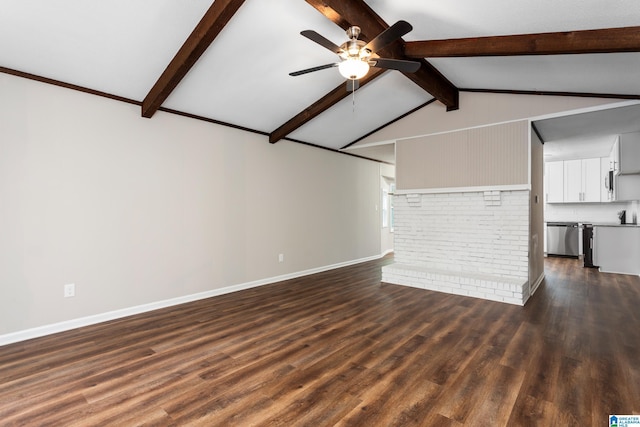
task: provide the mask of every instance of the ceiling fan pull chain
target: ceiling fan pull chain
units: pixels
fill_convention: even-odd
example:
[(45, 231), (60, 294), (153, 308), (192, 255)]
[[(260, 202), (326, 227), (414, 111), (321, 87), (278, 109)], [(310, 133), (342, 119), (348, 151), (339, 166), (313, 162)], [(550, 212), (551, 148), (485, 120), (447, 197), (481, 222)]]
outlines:
[(355, 86), (353, 91), (352, 89), (352, 111), (355, 115)]

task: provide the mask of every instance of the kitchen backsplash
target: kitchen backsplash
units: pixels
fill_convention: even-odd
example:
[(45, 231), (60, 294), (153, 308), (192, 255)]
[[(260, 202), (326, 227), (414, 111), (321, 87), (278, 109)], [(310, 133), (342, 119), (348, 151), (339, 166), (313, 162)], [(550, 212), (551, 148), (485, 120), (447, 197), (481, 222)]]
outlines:
[(637, 200), (630, 202), (599, 203), (569, 204), (545, 204), (545, 221), (549, 222), (556, 221), (564, 221), (588, 223), (619, 223), (618, 212), (622, 210), (626, 210), (627, 223), (631, 223), (634, 218), (637, 222), (639, 203)]

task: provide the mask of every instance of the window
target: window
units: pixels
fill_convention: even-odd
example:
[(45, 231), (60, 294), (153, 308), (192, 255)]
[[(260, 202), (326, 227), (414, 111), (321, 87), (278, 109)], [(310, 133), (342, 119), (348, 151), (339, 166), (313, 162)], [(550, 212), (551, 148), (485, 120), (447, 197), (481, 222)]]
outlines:
[(383, 175), (381, 182), (381, 204), (380, 202), (381, 210), (381, 220), (382, 228), (388, 228), (389, 232), (393, 232), (394, 224), (394, 215), (393, 196), (396, 186), (393, 178), (385, 177)]
[(393, 201), (395, 190), (395, 183), (390, 184), (389, 203), (389, 221), (390, 231), (393, 232), (394, 230), (394, 208)]
[(382, 208), (381, 212), (382, 216), (382, 227), (385, 228), (389, 227), (389, 193), (386, 189), (382, 189), (382, 197), (381, 204)]

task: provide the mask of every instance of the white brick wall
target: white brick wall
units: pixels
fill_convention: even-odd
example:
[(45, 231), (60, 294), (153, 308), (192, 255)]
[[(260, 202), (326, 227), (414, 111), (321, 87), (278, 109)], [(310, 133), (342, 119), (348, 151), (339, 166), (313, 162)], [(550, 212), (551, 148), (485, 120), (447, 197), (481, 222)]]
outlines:
[[(423, 277), (406, 284), (436, 290), (522, 304), (527, 299), (529, 215), (529, 191), (494, 191), (458, 193), (394, 195), (394, 242), (395, 262), (400, 265), (418, 267), (423, 270), (439, 272), (436, 279)], [(393, 266), (389, 266), (383, 276), (384, 281), (397, 283), (403, 279), (392, 275)], [(500, 289), (505, 283), (516, 288)], [(442, 271), (451, 277), (443, 279)], [(395, 272), (401, 276), (406, 277), (405, 273)]]

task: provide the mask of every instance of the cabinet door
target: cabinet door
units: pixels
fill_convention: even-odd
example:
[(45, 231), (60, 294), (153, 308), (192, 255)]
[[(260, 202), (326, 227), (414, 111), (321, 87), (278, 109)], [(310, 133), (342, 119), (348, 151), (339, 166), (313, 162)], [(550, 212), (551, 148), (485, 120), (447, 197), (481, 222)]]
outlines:
[(601, 202), (600, 189), (600, 158), (594, 158), (592, 159), (586, 159), (582, 160), (582, 202)]
[(610, 152), (609, 158), (610, 162), (610, 170), (613, 170), (615, 174), (619, 173), (620, 154), (619, 143), (619, 136), (617, 136), (614, 141), (614, 143)]
[(600, 194), (601, 202), (608, 202), (612, 201), (611, 194), (609, 193), (607, 185), (605, 185), (607, 181), (610, 168), (610, 161), (609, 157), (601, 157), (600, 180)]
[(564, 202), (578, 202), (582, 201), (582, 160), (569, 160), (564, 162)]
[(564, 201), (563, 194), (564, 188), (563, 161), (558, 161), (556, 162), (546, 162), (546, 189), (546, 203), (561, 203)]
[(617, 153), (619, 164), (619, 174), (636, 174), (640, 173), (640, 132), (636, 132), (632, 133), (620, 134), (617, 147), (618, 153)]

